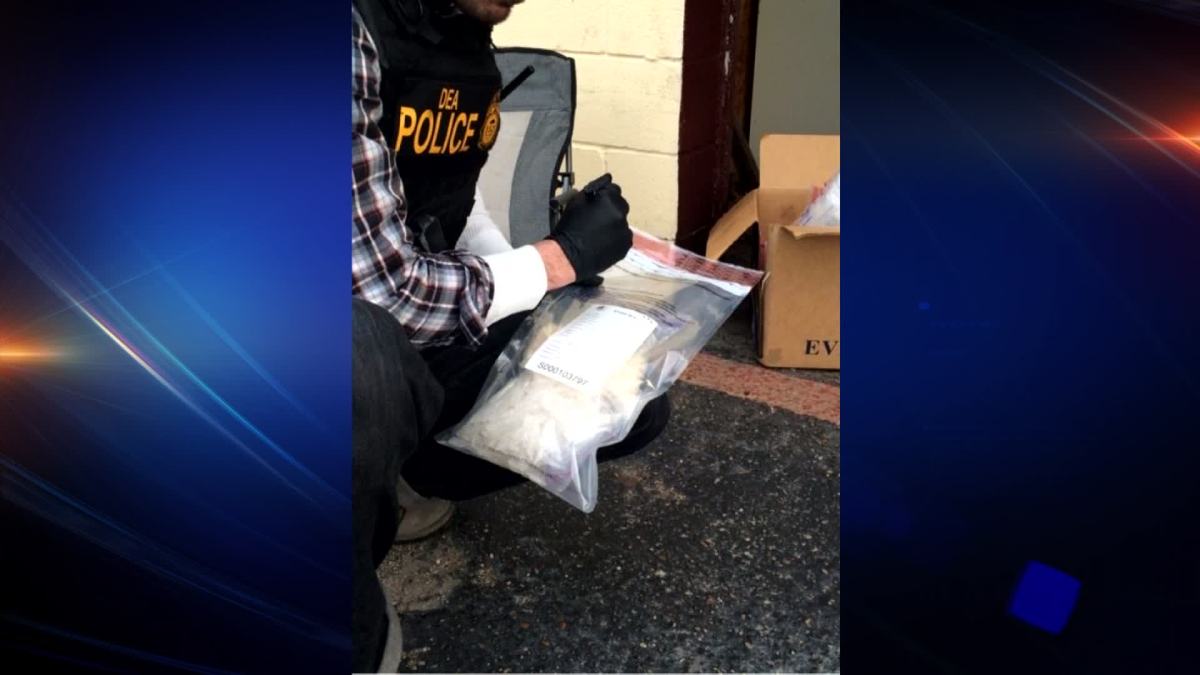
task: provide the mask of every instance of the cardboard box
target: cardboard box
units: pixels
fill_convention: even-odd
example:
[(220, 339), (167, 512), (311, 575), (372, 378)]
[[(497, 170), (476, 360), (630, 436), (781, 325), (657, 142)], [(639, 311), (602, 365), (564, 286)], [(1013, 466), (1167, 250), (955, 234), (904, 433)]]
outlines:
[(840, 135), (765, 135), (760, 144), (760, 187), (740, 200), (709, 232), (706, 255), (716, 260), (751, 225), (759, 223), (760, 253), (766, 275), (757, 297), (756, 317), (760, 361), (766, 366), (829, 369), (840, 369), (840, 227), (798, 226), (792, 224), (810, 202), (814, 187), (823, 185), (840, 170)]

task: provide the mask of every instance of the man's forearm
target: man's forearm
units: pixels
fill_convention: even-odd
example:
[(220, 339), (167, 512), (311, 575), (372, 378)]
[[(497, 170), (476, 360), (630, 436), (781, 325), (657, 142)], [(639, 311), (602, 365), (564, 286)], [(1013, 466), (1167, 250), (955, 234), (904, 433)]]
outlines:
[(551, 240), (542, 240), (532, 245), (538, 250), (546, 272), (548, 290), (554, 290), (573, 283), (576, 279), (575, 271), (558, 243)]
[(533, 309), (547, 291), (563, 287), (575, 281), (574, 270), (557, 242), (546, 240), (509, 251), (483, 256), (492, 273), (494, 281), (492, 303), (486, 318), (486, 324), (490, 325), (512, 314)]

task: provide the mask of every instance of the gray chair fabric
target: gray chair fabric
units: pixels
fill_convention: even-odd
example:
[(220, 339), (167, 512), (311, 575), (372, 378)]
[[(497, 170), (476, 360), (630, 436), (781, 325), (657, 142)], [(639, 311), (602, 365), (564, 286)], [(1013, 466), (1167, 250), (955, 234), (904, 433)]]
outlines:
[(496, 58), (506, 85), (530, 64), (535, 71), (501, 103), (501, 125), (497, 140), (481, 173), (479, 184), (485, 204), (496, 223), (515, 247), (543, 239), (550, 232), (551, 220), (550, 201), (556, 190), (558, 172), (572, 135), (575, 103), (575, 71), (573, 59), (555, 52), (532, 49), (513, 48), (496, 50)]

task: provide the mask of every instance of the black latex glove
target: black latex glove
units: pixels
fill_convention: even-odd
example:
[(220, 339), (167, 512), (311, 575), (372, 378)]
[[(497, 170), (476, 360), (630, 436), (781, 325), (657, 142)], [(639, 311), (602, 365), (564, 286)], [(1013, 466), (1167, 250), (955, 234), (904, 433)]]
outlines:
[(590, 183), (568, 202), (554, 231), (549, 238), (557, 242), (571, 264), (580, 283), (593, 285), (599, 283), (597, 275), (623, 258), (632, 245), (632, 232), (626, 220), (630, 206), (622, 196), (620, 187), (612, 181), (610, 174), (605, 174)]

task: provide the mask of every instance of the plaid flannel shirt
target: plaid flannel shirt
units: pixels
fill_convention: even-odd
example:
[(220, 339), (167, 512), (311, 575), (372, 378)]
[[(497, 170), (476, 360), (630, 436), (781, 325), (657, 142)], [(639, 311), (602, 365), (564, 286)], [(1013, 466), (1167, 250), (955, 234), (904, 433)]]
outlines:
[(353, 57), (352, 160), (353, 164), (352, 263), (352, 294), (387, 309), (402, 325), (412, 343), (419, 347), (449, 344), (461, 338), (477, 346), (487, 333), (485, 319), (493, 298), (494, 282), (490, 267), (479, 257), (462, 251), (434, 254), (417, 250), (405, 222), (406, 202), (393, 155), (378, 125), (383, 110), (380, 95), (381, 71), (377, 49), (356, 9), (353, 13)]

